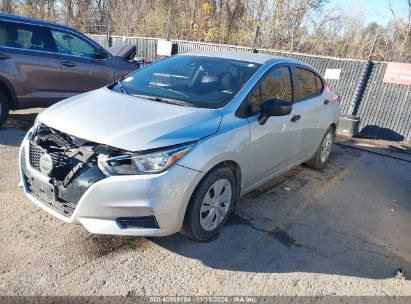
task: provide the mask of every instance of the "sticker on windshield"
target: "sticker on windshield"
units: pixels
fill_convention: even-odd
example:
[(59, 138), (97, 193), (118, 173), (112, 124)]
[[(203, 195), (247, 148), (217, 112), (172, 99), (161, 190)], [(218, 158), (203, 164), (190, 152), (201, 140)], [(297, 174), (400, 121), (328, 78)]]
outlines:
[(124, 82), (128, 82), (134, 79), (133, 77), (128, 77), (124, 79)]

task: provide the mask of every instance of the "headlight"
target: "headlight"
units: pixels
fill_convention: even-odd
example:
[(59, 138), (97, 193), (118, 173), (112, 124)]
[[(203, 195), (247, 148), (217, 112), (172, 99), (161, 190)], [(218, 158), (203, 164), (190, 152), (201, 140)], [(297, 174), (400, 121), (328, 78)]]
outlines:
[(41, 123), (41, 122), (36, 118), (33, 125), (31, 129), (30, 129), (32, 132), (29, 136), (30, 139), (33, 139), (37, 132), (39, 127), (40, 127)]
[(125, 175), (148, 174), (154, 174), (162, 172), (166, 170), (176, 163), (181, 158), (191, 149), (194, 143), (190, 143), (177, 147), (165, 150), (158, 151), (145, 154), (137, 153), (133, 153), (110, 157), (108, 157), (102, 154), (98, 156), (98, 164), (100, 169), (105, 173), (109, 175)]
[(36, 130), (41, 124), (41, 122), (36, 118), (35, 120), (32, 128), (34, 129), (32, 130)]

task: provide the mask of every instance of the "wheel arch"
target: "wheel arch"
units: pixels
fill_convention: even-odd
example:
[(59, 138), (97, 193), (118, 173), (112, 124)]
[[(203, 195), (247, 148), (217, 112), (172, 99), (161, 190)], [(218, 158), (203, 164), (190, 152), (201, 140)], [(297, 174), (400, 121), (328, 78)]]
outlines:
[(10, 108), (10, 109), (14, 110), (19, 108), (19, 106), (14, 89), (13, 88), (13, 87), (7, 79), (2, 76), (0, 76), (0, 92), (7, 96), (6, 97), (8, 101)]
[(218, 168), (222, 167), (226, 167), (227, 168), (233, 173), (236, 183), (236, 194), (235, 205), (237, 205), (238, 201), (241, 191), (242, 177), (243, 179), (241, 168), (239, 164), (236, 161), (232, 160), (225, 160), (218, 163), (211, 168), (206, 172), (206, 175)]
[(227, 168), (233, 173), (236, 183), (236, 193), (235, 206), (238, 202), (238, 200), (241, 192), (242, 184), (242, 177), (243, 179), (242, 171), (240, 165), (234, 160), (230, 159), (228, 160), (224, 160), (219, 162), (209, 169), (206, 173), (206, 175), (218, 168), (222, 167), (226, 167)]
[(332, 123), (329, 127), (331, 127), (333, 130), (333, 141), (335, 141), (336, 135), (337, 127), (336, 123)]

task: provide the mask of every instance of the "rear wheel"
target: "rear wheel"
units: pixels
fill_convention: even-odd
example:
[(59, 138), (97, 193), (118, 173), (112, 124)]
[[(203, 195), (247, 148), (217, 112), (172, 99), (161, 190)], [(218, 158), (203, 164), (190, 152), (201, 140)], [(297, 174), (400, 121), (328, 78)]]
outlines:
[(0, 125), (2, 125), (6, 120), (8, 116), (9, 112), (9, 105), (8, 101), (6, 97), (3, 93), (0, 92)]
[(236, 184), (234, 176), (231, 170), (225, 167), (221, 167), (215, 169), (206, 175), (194, 192), (186, 211), (182, 232), (188, 237), (196, 241), (206, 241), (216, 236), (227, 220), (232, 209), (236, 198)]
[(329, 127), (326, 132), (326, 133), (323, 137), (321, 143), (316, 152), (314, 156), (308, 161), (306, 163), (308, 166), (313, 168), (319, 170), (323, 169), (329, 158), (329, 157), (334, 140), (334, 129), (331, 127)]

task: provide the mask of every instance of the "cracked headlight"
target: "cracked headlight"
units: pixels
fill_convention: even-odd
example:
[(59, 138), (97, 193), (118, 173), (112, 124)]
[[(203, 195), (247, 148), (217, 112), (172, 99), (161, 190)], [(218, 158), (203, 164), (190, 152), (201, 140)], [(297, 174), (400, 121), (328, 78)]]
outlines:
[(166, 170), (176, 163), (181, 158), (191, 149), (194, 143), (190, 143), (176, 147), (148, 153), (132, 153), (109, 157), (100, 153), (98, 160), (98, 166), (103, 172), (109, 175), (127, 175), (150, 174), (154, 174), (162, 172)]
[(41, 122), (36, 118), (32, 127), (29, 131), (30, 132), (31, 132), (28, 136), (29, 139), (33, 139), (37, 133), (37, 132), (41, 125)]

